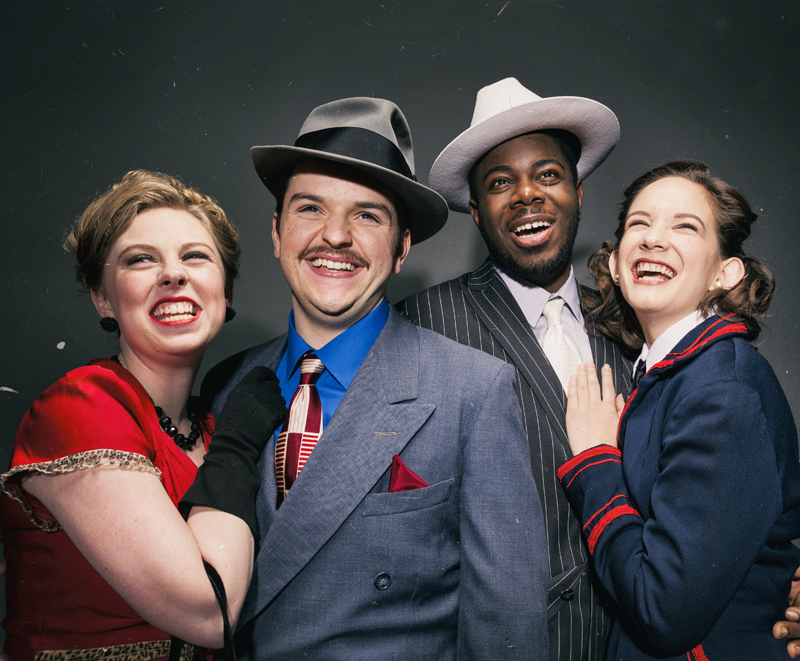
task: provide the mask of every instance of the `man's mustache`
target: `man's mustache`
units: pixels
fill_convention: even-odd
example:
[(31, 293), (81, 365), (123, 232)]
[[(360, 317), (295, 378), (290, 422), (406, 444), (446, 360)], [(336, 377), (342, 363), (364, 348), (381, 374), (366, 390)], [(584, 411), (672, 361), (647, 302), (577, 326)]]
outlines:
[(328, 247), (320, 246), (318, 247), (311, 247), (301, 251), (298, 258), (303, 260), (313, 256), (329, 259), (332, 261), (348, 261), (365, 268), (369, 266), (369, 262), (363, 257), (351, 250), (345, 249), (336, 249)]
[(556, 221), (556, 216), (553, 212), (548, 210), (540, 209), (533, 207), (524, 207), (516, 212), (510, 222), (513, 222), (523, 217), (530, 215), (546, 215), (551, 217)]

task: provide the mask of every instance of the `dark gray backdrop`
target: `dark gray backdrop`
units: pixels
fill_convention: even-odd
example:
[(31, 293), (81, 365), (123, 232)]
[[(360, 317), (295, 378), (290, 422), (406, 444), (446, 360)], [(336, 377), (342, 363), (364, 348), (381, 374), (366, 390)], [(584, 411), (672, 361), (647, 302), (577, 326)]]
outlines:
[[(794, 163), (800, 135), (797, 124), (800, 2), (589, 0), (310, 0), (222, 2), (165, 0), (49, 2), (35, 1), (7, 5), (3, 13), (0, 70), (3, 215), (0, 231), (2, 286), (0, 389), (0, 464), (5, 467), (18, 421), (41, 391), (71, 368), (116, 352), (116, 340), (101, 330), (88, 296), (79, 292), (71, 258), (59, 247), (66, 227), (97, 194), (133, 167), (165, 171), (215, 196), (241, 230), (244, 262), (234, 298), (238, 315), (207, 353), (204, 370), (228, 354), (282, 333), (291, 301), (268, 238), (273, 201), (253, 170), (248, 151), (253, 144), (291, 144), (310, 109), (335, 98), (362, 95), (390, 98), (404, 110), (413, 131), (419, 179), (424, 182), (437, 153), (469, 124), (477, 89), (511, 75), (541, 96), (584, 95), (608, 105), (621, 120), (622, 141), (603, 166), (585, 182), (584, 216), (575, 255), (576, 268), (586, 282), (585, 259), (614, 229), (620, 189), (647, 168), (677, 156), (703, 160), (741, 190), (762, 214), (748, 248), (773, 266), (779, 286), (761, 349), (774, 365), (796, 414), (800, 414), (800, 354), (794, 346), (800, 315), (792, 294), (799, 243), (794, 198), (800, 191), (800, 177)], [(453, 213), (443, 232), (415, 248), (390, 290), (391, 301), (476, 267), (486, 255), (478, 233), (468, 217)]]

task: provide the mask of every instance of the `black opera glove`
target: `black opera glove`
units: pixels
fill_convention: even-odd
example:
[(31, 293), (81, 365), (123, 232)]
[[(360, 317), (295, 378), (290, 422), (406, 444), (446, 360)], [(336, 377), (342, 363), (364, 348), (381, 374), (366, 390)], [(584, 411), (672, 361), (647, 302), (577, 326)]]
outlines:
[(272, 370), (260, 366), (254, 368), (232, 389), (218, 418), (209, 449), (193, 483), (179, 503), (179, 510), (187, 516), (192, 506), (204, 506), (227, 512), (244, 520), (250, 528), (255, 539), (259, 533), (255, 509), (255, 497), (260, 484), (260, 476), (257, 464), (262, 451), (287, 414), (278, 379)]

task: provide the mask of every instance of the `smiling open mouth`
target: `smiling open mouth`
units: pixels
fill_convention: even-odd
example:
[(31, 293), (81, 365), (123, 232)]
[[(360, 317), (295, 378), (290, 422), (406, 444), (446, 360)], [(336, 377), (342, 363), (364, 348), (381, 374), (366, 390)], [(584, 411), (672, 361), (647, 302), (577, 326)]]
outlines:
[(646, 262), (638, 262), (635, 267), (635, 272), (637, 280), (648, 282), (662, 282), (670, 280), (675, 276), (675, 272), (665, 265)]
[(177, 302), (168, 302), (158, 305), (150, 314), (160, 321), (179, 321), (193, 319), (197, 313), (195, 304), (190, 301), (181, 301)]
[(526, 223), (513, 229), (514, 234), (521, 237), (534, 235), (548, 228), (552, 225), (552, 221), (541, 220), (530, 223)]
[(335, 271), (353, 271), (356, 269), (356, 265), (349, 262), (335, 261), (322, 258), (317, 258), (310, 261), (315, 268), (324, 268)]

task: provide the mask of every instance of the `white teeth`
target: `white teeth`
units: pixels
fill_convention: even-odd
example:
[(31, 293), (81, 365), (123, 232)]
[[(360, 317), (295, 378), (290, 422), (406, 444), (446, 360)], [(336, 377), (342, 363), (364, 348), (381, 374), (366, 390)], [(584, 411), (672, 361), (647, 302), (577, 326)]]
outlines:
[(537, 221), (532, 223), (528, 223), (514, 229), (514, 233), (517, 234), (521, 232), (526, 231), (549, 227), (552, 223), (548, 221)]
[(166, 317), (184, 319), (188, 319), (194, 317), (196, 313), (195, 305), (191, 302), (187, 301), (178, 301), (180, 302), (166, 303), (158, 306), (152, 313), (155, 318), (162, 320)]
[(339, 262), (321, 258), (312, 259), (312, 265), (317, 268), (324, 267), (330, 270), (341, 270), (352, 271), (356, 268), (354, 264), (347, 262)]
[(636, 267), (637, 274), (641, 280), (657, 280), (659, 275), (662, 275), (669, 279), (674, 278), (675, 272), (665, 265), (661, 265), (645, 262), (639, 262)]

